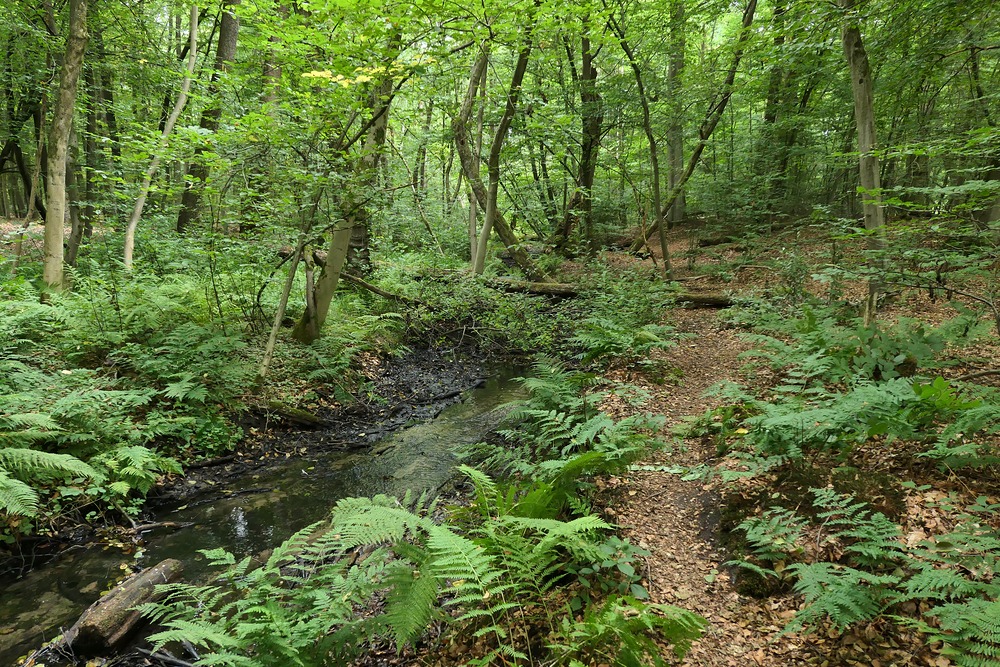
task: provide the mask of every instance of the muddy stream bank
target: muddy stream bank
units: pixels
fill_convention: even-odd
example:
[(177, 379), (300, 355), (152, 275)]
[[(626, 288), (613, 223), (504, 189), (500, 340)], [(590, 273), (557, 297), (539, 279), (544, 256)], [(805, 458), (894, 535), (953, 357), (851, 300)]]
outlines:
[(408, 490), (439, 489), (451, 480), (457, 448), (481, 441), (499, 422), (504, 412), (497, 408), (519, 397), (516, 367), (494, 367), (487, 370), (476, 364), (444, 360), (436, 355), (415, 355), (375, 382), (380, 399), (369, 410), (330, 416), (325, 427), (308, 431), (290, 431), (272, 439), (270, 456), (246, 457), (221, 466), (197, 470), (161, 496), (148, 520), (168, 526), (142, 534), (138, 552), (133, 544), (95, 544), (70, 548), (52, 562), (0, 585), (0, 665), (9, 665), (69, 627), (83, 610), (129, 571), (145, 568), (169, 557), (184, 563), (184, 580), (195, 581), (206, 576), (205, 560), (198, 550), (222, 547), (242, 558), (272, 548), (298, 530), (323, 518), (338, 500), (350, 496), (401, 495)]

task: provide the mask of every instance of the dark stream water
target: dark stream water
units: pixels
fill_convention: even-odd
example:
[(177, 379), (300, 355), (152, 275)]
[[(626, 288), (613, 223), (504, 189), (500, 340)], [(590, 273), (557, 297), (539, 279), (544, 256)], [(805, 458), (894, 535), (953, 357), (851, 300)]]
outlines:
[(259, 471), (220, 490), (237, 494), (207, 503), (193, 502), (157, 516), (157, 520), (193, 524), (174, 533), (158, 533), (148, 537), (144, 550), (136, 556), (126, 555), (118, 548), (95, 546), (68, 551), (52, 564), (36, 569), (0, 591), (0, 665), (15, 665), (19, 658), (69, 627), (77, 617), (122, 575), (123, 569), (150, 566), (167, 557), (183, 561), (185, 580), (192, 581), (204, 574), (206, 567), (199, 550), (222, 547), (241, 557), (272, 548), (298, 530), (323, 518), (340, 498), (380, 494), (401, 495), (407, 490), (437, 489), (452, 477), (456, 448), (481, 441), (498, 423), (502, 414), (495, 408), (518, 397), (518, 387), (510, 379), (514, 373), (506, 373), (467, 393), (463, 401), (447, 408), (434, 420), (397, 431), (364, 453), (331, 452), (290, 460), (287, 464)]

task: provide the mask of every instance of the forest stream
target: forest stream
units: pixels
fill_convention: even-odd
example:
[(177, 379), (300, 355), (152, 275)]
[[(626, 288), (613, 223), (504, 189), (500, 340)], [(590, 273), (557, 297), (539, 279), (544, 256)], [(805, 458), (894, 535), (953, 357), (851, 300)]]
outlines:
[[(504, 368), (473, 390), (463, 392), (461, 401), (445, 408), (433, 419), (397, 430), (362, 452), (327, 451), (293, 458), (232, 481), (208, 497), (195, 496), (178, 505), (162, 507), (153, 520), (185, 526), (178, 530), (146, 533), (142, 549), (132, 555), (115, 546), (96, 544), (68, 549), (53, 563), (33, 570), (0, 591), (0, 664), (15, 664), (17, 659), (67, 629), (86, 608), (128, 571), (151, 566), (168, 557), (183, 561), (185, 580), (194, 581), (207, 576), (207, 560), (198, 550), (224, 548), (240, 558), (272, 548), (295, 532), (323, 518), (338, 500), (349, 496), (402, 495), (408, 490), (438, 490), (452, 478), (456, 449), (481, 441), (498, 423), (503, 413), (498, 407), (519, 397), (519, 385), (512, 381), (515, 369)], [(338, 434), (318, 433), (319, 438)]]

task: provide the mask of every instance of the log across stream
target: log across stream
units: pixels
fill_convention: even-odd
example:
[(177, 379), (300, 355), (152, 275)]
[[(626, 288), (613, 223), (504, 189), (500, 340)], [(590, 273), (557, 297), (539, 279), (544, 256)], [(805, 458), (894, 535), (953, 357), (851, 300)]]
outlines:
[(53, 563), (34, 570), (0, 590), (0, 665), (16, 665), (20, 658), (71, 627), (80, 615), (130, 569), (149, 568), (168, 558), (183, 562), (183, 578), (191, 582), (207, 575), (205, 560), (198, 550), (222, 547), (242, 557), (270, 549), (301, 528), (321, 519), (339, 499), (350, 496), (368, 496), (380, 493), (402, 495), (407, 490), (437, 489), (452, 478), (456, 448), (481, 441), (499, 422), (503, 411), (496, 408), (519, 397), (518, 385), (510, 379), (517, 373), (512, 369), (463, 394), (464, 400), (447, 408), (431, 421), (410, 426), (388, 436), (366, 452), (324, 452), (291, 459), (282, 465), (256, 471), (220, 490), (222, 497), (203, 503), (194, 498), (178, 507), (164, 509), (155, 519), (167, 527), (146, 533), (144, 547), (137, 556), (127, 555), (119, 548), (98, 545), (70, 550)]

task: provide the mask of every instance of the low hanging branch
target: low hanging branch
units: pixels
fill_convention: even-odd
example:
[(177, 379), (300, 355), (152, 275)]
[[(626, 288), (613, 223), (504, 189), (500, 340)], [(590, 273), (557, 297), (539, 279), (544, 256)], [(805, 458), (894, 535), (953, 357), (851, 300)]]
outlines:
[[(731, 63), (721, 90), (721, 97), (710, 105), (698, 131), (698, 141), (690, 157), (685, 170), (676, 185), (670, 191), (660, 210), (658, 218), (662, 219), (672, 207), (696, 169), (702, 153), (724, 113), (733, 92), (735, 78), (747, 43), (753, 33), (750, 29), (756, 9), (757, 0), (750, 0), (743, 14), (742, 24)], [(631, 252), (638, 252), (653, 235), (658, 232), (659, 226), (657, 221), (638, 236), (630, 248)]]
[(124, 244), (124, 264), (127, 271), (132, 269), (136, 230), (153, 180), (157, 172), (171, 132), (186, 104), (197, 59), (197, 37), (199, 18), (198, 6), (194, 5), (191, 9), (188, 54), (188, 60), (178, 97), (173, 109), (162, 129), (157, 149), (148, 168), (136, 202), (127, 226)]

